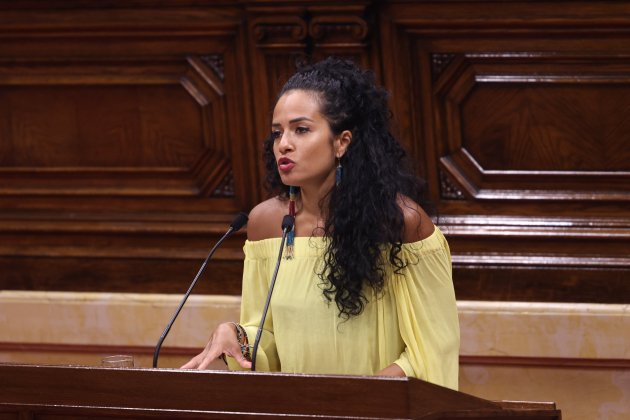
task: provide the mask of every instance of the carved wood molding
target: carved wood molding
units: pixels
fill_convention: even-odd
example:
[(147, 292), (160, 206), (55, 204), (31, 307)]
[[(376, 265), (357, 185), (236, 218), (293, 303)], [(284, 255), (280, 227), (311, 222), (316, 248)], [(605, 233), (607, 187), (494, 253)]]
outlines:
[(229, 169), (227, 173), (224, 177), (215, 188), (211, 196), (218, 197), (235, 197), (234, 175), (233, 170)]
[(459, 200), (463, 200), (466, 198), (464, 193), (451, 180), (448, 174), (443, 170), (439, 168), (440, 186), (441, 197), (445, 199)]
[(318, 43), (339, 44), (360, 44), (366, 41), (370, 31), (367, 23), (362, 17), (354, 15), (332, 15), (328, 16), (316, 16), (311, 19), (309, 23), (309, 33), (313, 40)]
[(433, 81), (437, 80), (448, 65), (452, 62), (456, 55), (457, 54), (445, 53), (435, 53), (431, 55), (431, 61), (432, 77)]
[[(621, 96), (624, 89), (630, 93), (630, 58), (595, 56), (584, 57), (538, 54), (495, 54), (467, 54), (455, 60), (439, 77), (435, 85), (435, 113), (444, 154), (440, 160), (442, 167), (468, 194), (478, 200), (623, 201), (630, 201), (630, 168), (627, 163), (630, 156), (618, 134), (630, 130), (630, 123)], [(592, 109), (591, 101), (602, 95), (617, 102), (604, 114)], [(619, 89), (616, 97), (603, 90), (607, 86)], [(600, 114), (606, 121), (606, 129), (601, 131)], [(577, 129), (575, 118), (578, 114), (580, 122)]]
[(11, 2), (12, 9), (4, 10), (0, 14), (0, 26), (6, 30), (0, 36), (11, 41), (22, 38), (34, 39), (43, 38), (57, 38), (66, 41), (71, 40), (79, 42), (97, 42), (104, 37), (121, 36), (130, 45), (134, 39), (162, 37), (175, 38), (196, 36), (216, 38), (223, 37), (232, 37), (241, 21), (241, 14), (238, 9), (218, 5), (201, 8), (187, 8), (183, 2), (176, 0), (179, 4), (165, 7), (162, 1), (155, 3), (155, 8), (135, 7), (127, 1), (109, 2), (107, 7), (89, 2), (83, 2), (89, 7), (70, 7), (70, 0), (60, 0), (43, 3), (38, 7), (27, 1), (23, 0), (16, 0)]
[(389, 0), (383, 3), (388, 4), (387, 11), (388, 18), (399, 28), (416, 37), (430, 36), (463, 38), (468, 36), (501, 37), (542, 36), (546, 37), (563, 36), (579, 36), (596, 34), (605, 35), (627, 34), (630, 30), (630, 19), (627, 2), (605, 1), (594, 3), (566, 2), (561, 4), (554, 0), (540, 1), (504, 1), (499, 4), (491, 1), (467, 1), (456, 4), (449, 2), (417, 2)]
[(525, 268), (534, 266), (539, 268), (544, 267), (548, 268), (553, 267), (594, 268), (610, 268), (627, 269), (630, 265), (630, 258), (626, 257), (596, 257), (584, 258), (576, 256), (558, 255), (494, 254), (490, 255), (486, 254), (458, 254), (453, 256), (453, 264), (461, 266), (471, 266), (518, 267)]
[(266, 16), (253, 18), (250, 24), (252, 29), (252, 33), (257, 45), (268, 47), (273, 46), (286, 47), (287, 44), (292, 45), (296, 43), (301, 44), (304, 42), (308, 34), (308, 26), (306, 21), (300, 16), (282, 15)]
[[(75, 136), (83, 143), (98, 142), (88, 137), (92, 130), (87, 128), (84, 134), (68, 134), (65, 138), (49, 139), (43, 133), (60, 129), (50, 115), (57, 115), (46, 111), (31, 111), (28, 104), (14, 106), (5, 126), (12, 127), (12, 141), (21, 143), (14, 145), (8, 141), (0, 145), (0, 196), (16, 195), (23, 196), (119, 196), (123, 197), (158, 196), (162, 197), (211, 196), (233, 197), (235, 192), (226, 186), (233, 185), (228, 176), (230, 169), (230, 144), (226, 140), (225, 88), (220, 74), (222, 57), (215, 53), (204, 58), (189, 56), (184, 67), (180, 62), (149, 59), (120, 62), (113, 60), (93, 61), (89, 59), (62, 65), (44, 60), (23, 67), (21, 74), (11, 74), (11, 64), (0, 65), (0, 85), (17, 88), (8, 100), (21, 101), (21, 94), (36, 94), (42, 107), (49, 98), (52, 106), (59, 108), (52, 90), (62, 84), (68, 92), (57, 96), (63, 101), (60, 106), (71, 108), (87, 101), (82, 92), (92, 88), (96, 94), (121, 85), (131, 87), (126, 92), (127, 97), (136, 91), (147, 97), (156, 96), (179, 85), (193, 98), (198, 107), (199, 130), (197, 138), (173, 138), (177, 134), (162, 121), (157, 108), (151, 108), (147, 100), (137, 103), (144, 111), (135, 115), (114, 114), (111, 124), (120, 124), (119, 131), (110, 133), (112, 139), (118, 136), (124, 141), (126, 131), (140, 124), (139, 132), (152, 142), (154, 161), (148, 164), (133, 164), (129, 157), (129, 164), (121, 165), (110, 153), (73, 160), (53, 157)], [(43, 85), (51, 94), (38, 94), (34, 87)], [(66, 127), (81, 126), (81, 120), (67, 120)], [(8, 151), (13, 147), (27, 148), (30, 142), (37, 142), (38, 147)], [(184, 154), (181, 164), (176, 163), (172, 156), (180, 153)], [(81, 65), (90, 76), (72, 71)], [(111, 141), (109, 148), (123, 146)], [(207, 64), (209, 60), (216, 65), (213, 69)], [(184, 159), (190, 160), (189, 164), (183, 163)], [(212, 172), (204, 169), (212, 166)]]
[(224, 62), (222, 54), (211, 54), (207, 55), (203, 55), (198, 58), (214, 71), (214, 73), (218, 76), (221, 81), (224, 81), (225, 77), (224, 70)]
[[(278, 88), (297, 67), (331, 54), (352, 57), (373, 70), (391, 92), (391, 102), (404, 146), (413, 153), (438, 209), (438, 220), (452, 246), (457, 292), (463, 298), (621, 300), (627, 293), (626, 255), (630, 172), (626, 133), (630, 132), (630, 49), (625, 41), (630, 30), (627, 2), (420, 1), (246, 0), (107, 0), (107, 8), (89, 0), (16, 0), (0, 5), (0, 173), (0, 262), (6, 287), (106, 288), (121, 291), (150, 286), (157, 292), (177, 291), (172, 280), (190, 281), (180, 271), (204, 256), (208, 240), (217, 238), (233, 214), (265, 199), (260, 147)], [(231, 270), (207, 288), (239, 292), (241, 237), (220, 253), (218, 262)], [(84, 280), (87, 267), (94, 275), (91, 285)], [(18, 132), (5, 142), (5, 133)]]
[[(326, 12), (327, 9), (316, 7), (311, 8), (307, 6), (303, 10), (297, 11), (293, 8), (282, 9), (282, 8), (275, 9), (273, 14), (253, 18), (250, 23), (251, 30), (254, 40), (259, 47), (270, 48), (303, 48), (305, 53), (310, 53), (309, 48), (316, 44), (320, 46), (350, 47), (364, 46), (370, 32), (370, 26), (363, 16), (364, 7), (337, 10), (333, 7), (330, 12)], [(253, 9), (250, 13), (259, 13), (259, 9)], [(264, 10), (267, 14), (269, 10)]]

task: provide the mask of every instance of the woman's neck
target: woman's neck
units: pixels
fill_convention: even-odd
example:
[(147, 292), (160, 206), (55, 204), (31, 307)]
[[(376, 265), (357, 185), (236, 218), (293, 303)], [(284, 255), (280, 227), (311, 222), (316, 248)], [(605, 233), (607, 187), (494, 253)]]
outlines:
[(320, 205), (321, 198), (319, 194), (315, 194), (311, 191), (301, 189), (298, 199), (298, 214), (302, 214), (311, 216), (320, 217), (322, 212)]
[(315, 233), (316, 230), (323, 229), (325, 223), (328, 195), (330, 189), (301, 187), (297, 200), (296, 217), (296, 232), (298, 236), (309, 236)]

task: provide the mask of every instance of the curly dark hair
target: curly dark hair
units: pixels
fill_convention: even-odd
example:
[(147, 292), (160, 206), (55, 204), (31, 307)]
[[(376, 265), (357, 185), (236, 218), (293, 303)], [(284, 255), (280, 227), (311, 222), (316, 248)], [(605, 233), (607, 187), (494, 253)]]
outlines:
[[(316, 93), (322, 115), (326, 118), (334, 135), (338, 135), (346, 129), (352, 132), (352, 140), (342, 158), (343, 178), (339, 186), (334, 186), (320, 205), (328, 207), (322, 211), (326, 216), (324, 234), (329, 240), (323, 256), (325, 268), (319, 273), (324, 294), (329, 301), (335, 301), (341, 317), (347, 318), (361, 314), (368, 300), (364, 292), (365, 285), (373, 288), (377, 294), (382, 291), (385, 283), (384, 249), (389, 249), (388, 260), (397, 274), (408, 264), (400, 258), (404, 227), (404, 218), (398, 199), (400, 193), (420, 204), (424, 204), (425, 183), (414, 174), (404, 149), (391, 134), (389, 125), (391, 114), (387, 103), (388, 95), (384, 89), (376, 85), (373, 73), (361, 69), (351, 61), (332, 57), (298, 70), (283, 86), (277, 98), (292, 90), (304, 90)], [(273, 149), (273, 137), (265, 139), (264, 156), (267, 174), (266, 181), (268, 189), (282, 199), (287, 199), (288, 187), (281, 182)]]

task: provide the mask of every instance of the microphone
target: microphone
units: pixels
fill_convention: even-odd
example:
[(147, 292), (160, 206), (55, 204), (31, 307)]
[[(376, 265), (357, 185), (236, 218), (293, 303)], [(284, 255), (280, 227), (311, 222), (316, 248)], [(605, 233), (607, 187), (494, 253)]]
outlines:
[(233, 233), (241, 229), (248, 222), (248, 217), (247, 213), (239, 212), (232, 222), (228, 230), (219, 240), (210, 251), (200, 268), (198, 272), (171, 319), (159, 339), (154, 351), (153, 362), (153, 368), (157, 368), (159, 353), (162, 345), (171, 328), (184, 305), (196, 284), (200, 276), (204, 271), (208, 262), (216, 250), (222, 243), (226, 239)]
[(294, 216), (289, 215), (285, 215), (282, 221), (282, 225), (281, 225), (283, 233), (277, 261), (263, 311), (260, 323), (257, 332), (252, 353), (252, 362), (251, 371), (255, 371), (257, 351), (261, 336), (265, 320), (273, 290), (277, 276), (283, 252), (285, 240), (287, 235), (293, 228), (295, 219)]

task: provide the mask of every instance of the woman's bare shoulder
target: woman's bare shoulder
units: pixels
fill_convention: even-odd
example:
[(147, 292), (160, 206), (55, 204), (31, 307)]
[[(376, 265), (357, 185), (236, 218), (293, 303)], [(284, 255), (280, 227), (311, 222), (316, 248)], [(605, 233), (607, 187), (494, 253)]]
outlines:
[(398, 200), (398, 204), (403, 212), (404, 222), (403, 243), (413, 243), (427, 238), (433, 233), (435, 228), (433, 222), (420, 205), (408, 197), (399, 194)]
[(277, 197), (273, 197), (256, 205), (249, 213), (249, 219), (247, 227), (247, 238), (251, 241), (255, 241), (283, 236), (281, 227), (282, 219), (287, 211), (287, 201), (282, 200)]

